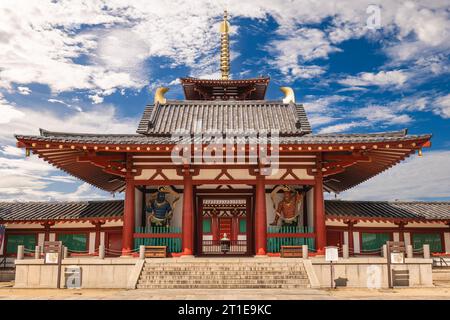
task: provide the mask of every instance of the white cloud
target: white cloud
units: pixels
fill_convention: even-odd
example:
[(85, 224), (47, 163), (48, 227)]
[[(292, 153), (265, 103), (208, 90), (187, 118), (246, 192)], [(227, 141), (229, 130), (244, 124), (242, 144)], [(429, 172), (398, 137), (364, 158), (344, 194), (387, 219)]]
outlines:
[[(54, 1), (2, 0), (0, 6), (0, 86), (9, 89), (13, 83), (26, 84), (34, 82), (48, 85), (54, 93), (79, 89), (110, 92), (122, 88), (141, 88), (148, 83), (148, 71), (144, 69), (145, 63), (151, 57), (167, 57), (171, 59), (170, 66), (184, 65), (196, 67), (193, 74), (210, 74), (218, 69), (217, 59), (211, 59), (211, 55), (218, 50), (218, 21), (224, 8), (228, 9), (232, 19), (238, 17), (265, 19), (270, 16), (275, 20), (278, 26), (274, 33), (282, 39), (271, 40), (267, 48), (275, 55), (269, 58), (275, 66), (292, 79), (318, 77), (326, 71), (324, 67), (309, 63), (314, 60), (327, 58), (329, 54), (340, 50), (335, 46), (345, 40), (373, 34), (366, 28), (366, 8), (372, 1), (335, 1), (317, 2), (305, 0), (287, 2), (280, 0), (257, 0), (243, 2), (239, 0), (217, 1), (200, 0), (193, 2), (180, 0), (164, 2), (127, 0), (117, 1), (92, 0), (88, 2), (74, 1)], [(380, 0), (379, 4), (382, 9), (382, 28), (379, 32), (397, 36), (396, 40), (388, 42), (386, 50), (394, 58), (405, 58), (422, 56), (425, 51), (449, 47), (449, 15), (445, 2), (428, 2), (413, 3), (406, 1)], [(331, 25), (324, 31), (309, 26), (326, 21)], [(236, 32), (237, 26), (232, 25), (232, 32)]]
[(400, 87), (404, 85), (408, 78), (408, 74), (403, 71), (399, 70), (394, 70), (392, 71), (380, 71), (377, 73), (364, 72), (359, 74), (356, 76), (350, 76), (344, 79), (338, 81), (340, 84), (353, 87), (376, 86), (385, 87), (392, 86), (396, 87)]
[(436, 98), (434, 105), (437, 107), (433, 110), (442, 117), (447, 119), (450, 118), (450, 94), (447, 94), (447, 95)]
[(81, 112), (84, 110), (79, 106), (75, 106), (71, 104), (67, 103), (63, 100), (55, 99), (52, 98), (47, 100), (48, 102), (61, 104), (66, 106), (71, 109)]
[(385, 125), (390, 124), (388, 125), (401, 124), (406, 124), (412, 121), (411, 117), (406, 114), (398, 114), (392, 109), (388, 107), (384, 106), (371, 105), (367, 107), (361, 108), (357, 110), (352, 114), (355, 116), (364, 118), (370, 122), (370, 123), (375, 124), (381, 121)]
[(0, 153), (1, 153), (7, 156), (12, 156), (19, 157), (24, 155), (24, 150), (10, 145), (5, 145), (7, 146), (0, 147)]
[(360, 122), (349, 122), (347, 123), (342, 123), (325, 127), (321, 129), (320, 129), (319, 133), (321, 134), (336, 133), (344, 132), (355, 127), (366, 126), (367, 124)]
[(424, 149), (424, 157), (413, 156), (408, 160), (369, 180), (341, 194), (339, 198), (351, 200), (414, 200), (440, 198), (450, 200), (450, 166), (447, 161), (450, 157), (450, 151), (432, 151), (428, 152)]
[(417, 3), (410, 1), (405, 1), (399, 5), (393, 14), (393, 23), (400, 29), (397, 36), (400, 41), (387, 48), (388, 54), (394, 59), (401, 61), (415, 59), (444, 50), (450, 49), (450, 23), (448, 5), (445, 1), (439, 2), (425, 2)]
[[(40, 125), (44, 126), (47, 130), (57, 131), (91, 133), (133, 133), (137, 126), (138, 119), (126, 118), (119, 118), (114, 107), (101, 105), (90, 111), (80, 111), (62, 115), (49, 111), (43, 108), (37, 109), (21, 107), (9, 104), (6, 100), (2, 98), (0, 108), (2, 125), (0, 127), (0, 182), (0, 199), (7, 200), (75, 200), (104, 197), (108, 197), (107, 193), (94, 188), (74, 178), (63, 173), (36, 156), (25, 158), (23, 149), (14, 148), (15, 140), (12, 133), (29, 134), (37, 134)], [(64, 189), (73, 189), (75, 185), (78, 189), (74, 191), (64, 191)], [(56, 184), (58, 187), (57, 191), (51, 190)]]
[(18, 86), (17, 88), (20, 94), (24, 95), (28, 95), (32, 92), (30, 88), (23, 86)]
[(289, 76), (289, 81), (297, 78), (310, 78), (319, 76), (325, 72), (325, 68), (315, 65), (305, 65), (306, 62), (320, 58), (327, 58), (330, 52), (340, 51), (331, 45), (323, 31), (315, 29), (300, 28), (294, 32), (290, 31), (288, 35), (283, 35), (285, 39), (272, 41), (268, 49), (275, 57), (273, 62), (273, 66), (284, 74)]

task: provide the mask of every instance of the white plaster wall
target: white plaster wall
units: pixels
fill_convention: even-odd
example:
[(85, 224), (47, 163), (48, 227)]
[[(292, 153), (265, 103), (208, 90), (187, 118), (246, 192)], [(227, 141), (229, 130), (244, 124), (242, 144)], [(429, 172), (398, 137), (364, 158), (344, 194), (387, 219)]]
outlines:
[(398, 242), (400, 238), (399, 235), (399, 233), (398, 232), (394, 232), (393, 235), (393, 241), (394, 241)]
[(93, 253), (95, 252), (95, 248), (96, 234), (95, 232), (90, 232), (89, 235), (89, 253)]
[(143, 194), (140, 190), (136, 189), (135, 192), (135, 227), (140, 227), (142, 224), (142, 206)]
[(60, 229), (64, 229), (83, 228), (92, 228), (93, 226), (93, 224), (89, 222), (68, 222), (70, 223), (64, 222), (59, 222), (61, 223), (56, 223), (51, 229), (55, 228)]
[(100, 245), (106, 246), (105, 245), (105, 232), (101, 232), (100, 235)]
[(446, 253), (450, 253), (450, 232), (445, 232), (444, 235), (445, 251)]
[(354, 253), (360, 253), (361, 248), (360, 245), (360, 241), (359, 232), (353, 232), (353, 241), (354, 249)]
[(411, 236), (409, 232), (404, 232), (404, 238), (405, 246), (407, 246), (411, 244)]
[(50, 233), (49, 236), (49, 241), (56, 241), (56, 234), (54, 233)]
[(349, 243), (349, 235), (348, 231), (344, 231), (343, 236), (344, 240), (344, 244), (348, 245)]
[(38, 236), (38, 245), (42, 247), (43, 247), (45, 239), (45, 233), (39, 233)]

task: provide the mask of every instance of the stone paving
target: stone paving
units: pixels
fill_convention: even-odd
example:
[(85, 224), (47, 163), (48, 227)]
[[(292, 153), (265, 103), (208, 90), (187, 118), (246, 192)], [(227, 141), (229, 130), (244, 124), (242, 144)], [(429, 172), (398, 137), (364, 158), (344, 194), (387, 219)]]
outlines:
[(374, 289), (359, 289), (349, 288), (333, 290), (325, 289), (242, 289), (208, 290), (164, 289), (151, 290), (147, 289), (130, 290), (114, 289), (83, 289), (79, 290), (75, 289), (70, 290), (66, 289), (59, 290), (55, 289), (13, 289), (10, 283), (0, 283), (0, 299), (20, 299), (81, 300), (107, 300), (111, 299), (130, 300), (168, 300), (172, 299), (183, 300), (270, 300), (274, 299), (287, 300), (319, 300), (352, 299), (418, 299), (422, 300), (431, 299), (443, 299), (450, 300), (450, 288), (427, 288), (385, 289), (376, 290)]

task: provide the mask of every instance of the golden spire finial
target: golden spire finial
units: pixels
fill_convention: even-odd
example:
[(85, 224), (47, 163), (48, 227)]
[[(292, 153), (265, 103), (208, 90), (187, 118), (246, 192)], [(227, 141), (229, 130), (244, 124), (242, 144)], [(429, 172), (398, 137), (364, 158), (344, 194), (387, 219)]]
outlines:
[(229, 31), (229, 27), (227, 11), (225, 10), (224, 12), (223, 21), (220, 26), (221, 38), (221, 45), (220, 64), (220, 68), (223, 80), (229, 80), (230, 64), (229, 41), (229, 37), (228, 33)]

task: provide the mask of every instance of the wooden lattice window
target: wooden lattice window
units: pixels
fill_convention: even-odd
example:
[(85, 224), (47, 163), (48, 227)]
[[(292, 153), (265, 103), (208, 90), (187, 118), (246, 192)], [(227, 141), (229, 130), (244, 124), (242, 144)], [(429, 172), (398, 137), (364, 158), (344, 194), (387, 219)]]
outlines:
[(414, 233), (412, 236), (414, 250), (421, 250), (424, 244), (428, 244), (430, 247), (430, 252), (442, 252), (442, 246), (441, 235), (438, 233)]
[(77, 252), (83, 252), (87, 250), (87, 235), (85, 234), (59, 234), (58, 237), (58, 241), (62, 241), (63, 245), (69, 249), (70, 251)]
[(20, 234), (22, 235), (8, 235), (7, 240), (6, 253), (9, 254), (16, 254), (18, 245), (24, 245), (24, 247), (28, 250), (32, 250), (34, 251), (36, 244), (36, 237), (34, 234), (30, 234), (26, 235), (24, 234)]

